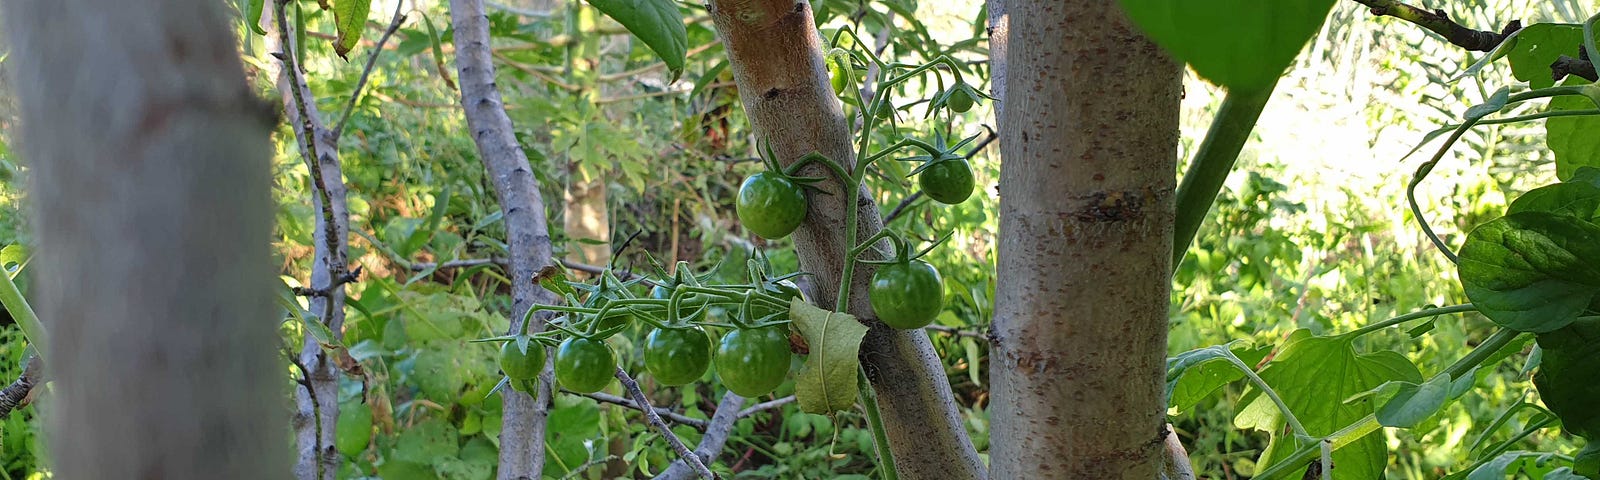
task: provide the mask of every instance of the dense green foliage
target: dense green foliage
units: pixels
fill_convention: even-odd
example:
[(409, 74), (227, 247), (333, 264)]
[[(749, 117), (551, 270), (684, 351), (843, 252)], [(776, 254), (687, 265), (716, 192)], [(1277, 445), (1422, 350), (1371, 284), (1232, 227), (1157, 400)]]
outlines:
[[(1533, 6), (1483, 2), (1447, 6), (1453, 18), (1526, 18), (1563, 23), (1530, 25), (1501, 62), (1480, 64), (1404, 23), (1373, 21), (1360, 6), (1312, 2), (1282, 23), (1264, 8), (1243, 19), (1269, 30), (1254, 38), (1223, 38), (1182, 21), (1151, 32), (1204, 78), (1239, 88), (1256, 88), (1289, 67), (1273, 103), (1292, 102), (1266, 119), (1174, 277), (1169, 388), (1172, 422), (1203, 478), (1247, 478), (1306, 447), (1298, 433), (1322, 438), (1371, 417), (1369, 429), (1331, 454), (1342, 478), (1432, 478), (1521, 471), (1532, 478), (1555, 478), (1568, 461), (1536, 462), (1544, 454), (1596, 456), (1579, 436), (1600, 435), (1594, 416), (1595, 328), (1600, 199), (1593, 115), (1550, 118), (1543, 127), (1489, 122), (1464, 131), (1407, 211), (1409, 168), (1380, 157), (1375, 178), (1331, 170), (1354, 155), (1316, 151), (1336, 142), (1388, 144), (1383, 154), (1435, 127), (1544, 111), (1586, 112), (1596, 105), (1579, 90), (1544, 101), (1493, 93), (1500, 84), (1545, 88), (1554, 51), (1575, 55), (1583, 34), (1572, 14), (1594, 5)], [(518, 341), (496, 343), (509, 324), (508, 277), (495, 264), (447, 262), (506, 257), (501, 213), (456, 104), (446, 2), (421, 2), (382, 56), (353, 112), (339, 148), (350, 191), (352, 259), (366, 271), (352, 286), (342, 348), (357, 366), (341, 378), (338, 450), (345, 456), (341, 477), (488, 479), (495, 467), (501, 407), (502, 374), (531, 379), (533, 351), (505, 360)], [(747, 218), (742, 187), (766, 169), (701, 6), (647, 1), (647, 9), (619, 15), (623, 2), (575, 2), (538, 16), (491, 11), (501, 92), (542, 187), (558, 257), (630, 271), (683, 262), (703, 286), (752, 283), (750, 268), (793, 273), (799, 265), (786, 237), (798, 222), (792, 195)], [(946, 56), (970, 62), (958, 84), (916, 80), (895, 87), (874, 113), (888, 124), (867, 134), (874, 146), (914, 137), (937, 147), (924, 156), (875, 163), (868, 180), (892, 227), (916, 243), (949, 239), (923, 256), (937, 284), (881, 294), (903, 308), (942, 305), (934, 314), (878, 315), (929, 331), (975, 446), (987, 450), (987, 325), (993, 311), (999, 163), (980, 124), (990, 120), (981, 2), (830, 1), (812, 2), (828, 39), (845, 25), (884, 45), (884, 57), (915, 65)], [(776, 304), (692, 304), (668, 315), (712, 325), (706, 329), (663, 329), (631, 314), (604, 316), (552, 357), (561, 387), (621, 395), (612, 366), (634, 373), (655, 405), (704, 421), (727, 390), (767, 401), (821, 388), (825, 393), (743, 418), (712, 469), (742, 478), (869, 478), (879, 473), (865, 416), (845, 406), (854, 405), (855, 357), (831, 345), (796, 357), (787, 329), (717, 327), (785, 315)], [(556, 395), (548, 421), (547, 478), (648, 477), (676, 455), (632, 411), (569, 392)], [(352, 24), (302, 1), (309, 36), (306, 58), (319, 107), (337, 113), (348, 100), (380, 24)], [(311, 181), (287, 125), (277, 134), (278, 251), (285, 283), (302, 285), (312, 265)], [(26, 408), (0, 421), (0, 478), (36, 477), (43, 462), (37, 409)], [(21, 214), (27, 163), (0, 144), (0, 244), (30, 241)], [(1184, 138), (1197, 144), (1220, 91), (1191, 78)], [(795, 318), (798, 336), (861, 335), (853, 318), (820, 309)], [(866, 78), (866, 66), (829, 56), (833, 90), (849, 103)], [(0, 331), (0, 379), (17, 377), (26, 348), (18, 329)], [(627, 293), (590, 296), (593, 309), (620, 298), (672, 299), (682, 275), (665, 287), (613, 286)], [(659, 25), (660, 5), (680, 9), (684, 28), (641, 34), (635, 24)], [(252, 67), (269, 62), (249, 28), (240, 25), (243, 51)], [(1460, 248), (1458, 266), (1436, 251), (1417, 221), (1431, 221), (1439, 242)], [(1360, 133), (1310, 143), (1337, 114)], [(298, 349), (306, 323), (287, 320), (282, 327), (286, 349)], [(703, 435), (693, 424), (674, 424), (673, 432), (691, 446)], [(1473, 348), (1496, 340), (1500, 326), (1521, 333), (1474, 357)], [(799, 292), (773, 282), (759, 291), (786, 301)], [(270, 78), (253, 71), (260, 95), (276, 99)], [(1172, 2), (1124, 0), (1124, 5), (1159, 8)], [(1310, 37), (1305, 54), (1298, 46), (1271, 39)], [(1154, 10), (1134, 17), (1165, 19), (1184, 14)], [(1209, 12), (1228, 1), (1184, 5)], [(598, 238), (586, 222), (609, 226)]]

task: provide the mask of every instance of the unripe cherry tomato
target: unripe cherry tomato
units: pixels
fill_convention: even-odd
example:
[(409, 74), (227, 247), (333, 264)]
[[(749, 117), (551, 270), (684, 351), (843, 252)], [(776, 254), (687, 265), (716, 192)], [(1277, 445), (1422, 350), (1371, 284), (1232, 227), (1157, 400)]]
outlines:
[(881, 266), (874, 275), (869, 290), (869, 302), (880, 321), (896, 329), (914, 329), (926, 326), (942, 311), (943, 301), (942, 279), (936, 269), (925, 261), (912, 260), (906, 263), (893, 264)]

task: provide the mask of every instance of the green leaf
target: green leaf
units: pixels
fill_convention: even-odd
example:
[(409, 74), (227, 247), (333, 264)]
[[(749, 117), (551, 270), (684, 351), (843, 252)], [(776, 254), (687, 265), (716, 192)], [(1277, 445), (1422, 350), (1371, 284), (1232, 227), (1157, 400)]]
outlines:
[(1397, 386), (1394, 395), (1380, 406), (1374, 414), (1381, 425), (1388, 427), (1410, 428), (1429, 418), (1439, 411), (1448, 400), (1465, 391), (1463, 385), (1470, 387), (1474, 378), (1471, 373), (1453, 381), (1447, 374), (1440, 374), (1420, 384), (1411, 382), (1397, 381), (1387, 383), (1378, 388)]
[(1121, 4), (1130, 17), (1145, 33), (1178, 59), (1190, 64), (1200, 76), (1215, 84), (1239, 91), (1254, 91), (1270, 87), (1291, 63), (1309, 39), (1317, 33), (1334, 2), (1330, 0), (1270, 1), (1250, 0), (1121, 0)]
[(265, 0), (249, 0), (245, 22), (256, 35), (265, 35), (268, 33), (261, 25), (261, 20), (264, 9)]
[[(1371, 396), (1351, 403), (1344, 400), (1390, 381), (1422, 382), (1422, 376), (1415, 366), (1399, 353), (1385, 350), (1369, 354), (1358, 354), (1352, 347), (1352, 336), (1317, 337), (1302, 329), (1294, 332), (1275, 358), (1259, 375), (1277, 392), (1311, 435), (1326, 436), (1372, 413)], [(1262, 469), (1268, 467), (1296, 450), (1299, 444), (1292, 436), (1284, 435), (1286, 422), (1278, 408), (1258, 390), (1252, 388), (1239, 400), (1243, 407), (1235, 418), (1235, 425), (1241, 428), (1255, 428), (1268, 432), (1271, 437), (1268, 447), (1257, 462)], [(1380, 478), (1388, 456), (1382, 433), (1378, 430), (1332, 453), (1341, 478)]]
[(371, 0), (334, 0), (332, 8), (335, 17), (337, 36), (334, 42), (335, 53), (342, 58), (347, 58), (347, 55), (359, 41), (365, 29), (365, 26), (370, 9)]
[(1600, 290), (1600, 244), (1594, 241), (1600, 237), (1600, 227), (1576, 217), (1537, 211), (1516, 212), (1485, 223), (1471, 231), (1461, 249), (1458, 273), (1466, 295), (1483, 314), (1499, 325), (1518, 331), (1541, 333), (1561, 329), (1586, 310)]
[(440, 222), (448, 209), (449, 201), (453, 194), (453, 185), (447, 184), (441, 193), (434, 197), (435, 207), (420, 228), (414, 228), (399, 247), (397, 251), (404, 252), (408, 256), (410, 252), (415, 252), (430, 240), (439, 227)]
[(4, 270), (8, 277), (13, 279), (19, 275), (31, 256), (31, 253), (27, 247), (19, 244), (11, 244), (0, 249), (0, 270)]
[(1590, 222), (1600, 219), (1600, 186), (1591, 183), (1569, 181), (1537, 188), (1526, 193), (1514, 200), (1507, 209), (1507, 214), (1529, 211), (1538, 211), (1557, 214), (1569, 215)]
[(666, 64), (671, 73), (671, 81), (675, 81), (681, 74), (685, 63), (688, 43), (686, 28), (676, 2), (671, 0), (588, 0), (590, 4), (625, 27), (628, 31), (641, 40)]
[(1562, 420), (1563, 430), (1585, 437), (1592, 443), (1600, 443), (1600, 410), (1594, 407), (1600, 404), (1600, 382), (1595, 381), (1595, 372), (1600, 372), (1600, 317), (1587, 317), (1573, 323), (1562, 329), (1539, 335), (1537, 341), (1543, 352), (1539, 369), (1532, 379), (1545, 405)]
[(1561, 54), (1577, 58), (1582, 40), (1582, 29), (1581, 25), (1542, 23), (1538, 23), (1524, 28), (1516, 33), (1515, 42), (1507, 56), (1514, 77), (1520, 80), (1529, 82), (1530, 89), (1538, 89), (1551, 86), (1555, 83), (1551, 75), (1551, 65)]
[(851, 408), (857, 400), (857, 373), (859, 366), (858, 355), (861, 341), (869, 329), (852, 316), (844, 313), (827, 311), (809, 304), (798, 298), (791, 299), (790, 318), (810, 347), (810, 353), (797, 374), (795, 392), (800, 409), (808, 413), (829, 414)]
[(459, 399), (462, 390), (469, 380), (471, 364), (470, 355), (477, 349), (462, 348), (462, 342), (441, 341), (431, 342), (417, 354), (413, 367), (411, 378), (418, 386), (422, 397), (443, 405), (455, 403)]
[(1466, 119), (1473, 120), (1481, 119), (1490, 114), (1498, 112), (1505, 107), (1509, 99), (1509, 88), (1503, 87), (1493, 93), (1485, 103), (1472, 106), (1463, 114)]
[[(1600, 168), (1600, 136), (1592, 133), (1600, 130), (1600, 116), (1585, 115), (1580, 116), (1556, 117), (1545, 119), (1547, 133), (1546, 144), (1555, 155), (1557, 171), (1557, 177), (1563, 180), (1569, 179), (1578, 168), (1586, 166)], [(1549, 111), (1589, 110), (1596, 108), (1595, 103), (1584, 96), (1572, 95), (1552, 97), (1548, 106)], [(1565, 85), (1583, 85), (1585, 81), (1574, 76), (1562, 83)]]
[(448, 67), (443, 55), (441, 37), (435, 26), (428, 15), (424, 12), (422, 15), (428, 34), (435, 67), (441, 78), (451, 90), (457, 89), (452, 77), (452, 70)]
[(402, 430), (392, 453), (391, 459), (431, 466), (435, 459), (455, 457), (459, 450), (458, 433), (454, 427), (437, 418), (429, 418)]
[(1167, 362), (1167, 394), (1170, 406), (1180, 412), (1188, 410), (1223, 386), (1244, 378), (1244, 374), (1226, 358), (1230, 353), (1247, 365), (1257, 365), (1271, 350), (1271, 344), (1256, 348), (1247, 348), (1241, 345), (1233, 348), (1223, 345), (1218, 345), (1189, 351), (1169, 358)]

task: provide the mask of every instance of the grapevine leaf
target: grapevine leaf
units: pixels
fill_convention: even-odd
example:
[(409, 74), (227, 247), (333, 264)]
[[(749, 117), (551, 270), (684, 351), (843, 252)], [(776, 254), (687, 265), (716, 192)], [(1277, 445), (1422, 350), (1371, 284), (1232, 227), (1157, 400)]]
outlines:
[(1234, 90), (1251, 91), (1269, 88), (1292, 62), (1309, 39), (1318, 32), (1334, 2), (1330, 0), (1281, 1), (1239, 0), (1121, 0), (1121, 4), (1131, 19), (1150, 37), (1175, 57), (1191, 65), (1200, 76), (1211, 82)]
[(796, 297), (791, 302), (790, 318), (810, 347), (810, 353), (798, 372), (795, 389), (797, 401), (802, 410), (808, 413), (827, 414), (851, 408), (857, 399), (857, 371), (859, 367), (859, 345), (869, 329), (849, 314), (828, 311), (811, 305)]
[(1533, 89), (1545, 88), (1554, 85), (1554, 80), (1551, 75), (1551, 66), (1561, 54), (1577, 58), (1582, 40), (1582, 26), (1567, 24), (1540, 23), (1525, 27), (1516, 33), (1516, 40), (1507, 56), (1515, 79), (1529, 82), (1529, 87)]
[[(1568, 180), (1580, 166), (1600, 167), (1600, 136), (1591, 134), (1600, 129), (1600, 116), (1592, 115), (1554, 117), (1546, 119), (1545, 124), (1547, 132), (1546, 143), (1555, 156), (1558, 179)], [(1548, 106), (1548, 111), (1590, 110), (1596, 108), (1595, 103), (1584, 96), (1572, 95), (1553, 97)], [(1572, 77), (1563, 85), (1582, 85), (1585, 81)]]
[(590, 4), (625, 27), (628, 31), (641, 40), (665, 63), (671, 73), (671, 80), (675, 81), (682, 73), (686, 60), (688, 42), (686, 28), (676, 2), (669, 0), (588, 0)]
[[(1373, 412), (1372, 397), (1349, 402), (1345, 399), (1395, 380), (1421, 383), (1422, 376), (1415, 366), (1402, 355), (1391, 350), (1359, 355), (1354, 349), (1349, 336), (1317, 337), (1302, 329), (1292, 333), (1275, 358), (1259, 374), (1280, 396), (1312, 436), (1329, 435)], [(1285, 418), (1272, 401), (1258, 390), (1252, 388), (1240, 400), (1242, 407), (1234, 421), (1236, 426), (1267, 431), (1271, 437), (1268, 447), (1256, 463), (1265, 468), (1289, 455), (1300, 446), (1293, 437), (1285, 434)], [(1383, 478), (1382, 470), (1387, 460), (1386, 446), (1381, 431), (1367, 435), (1333, 452), (1332, 458), (1341, 476), (1348, 478)]]
[(1600, 237), (1600, 226), (1572, 216), (1538, 211), (1522, 211), (1492, 220), (1477, 227), (1468, 236), (1461, 249), (1458, 273), (1466, 295), (1483, 314), (1499, 325), (1518, 331), (1541, 333), (1560, 329), (1584, 312), (1600, 291), (1600, 245), (1593, 240)]
[(336, 22), (337, 37), (334, 41), (335, 52), (342, 58), (347, 58), (347, 55), (359, 41), (363, 33), (370, 9), (371, 0), (336, 0), (332, 7)]

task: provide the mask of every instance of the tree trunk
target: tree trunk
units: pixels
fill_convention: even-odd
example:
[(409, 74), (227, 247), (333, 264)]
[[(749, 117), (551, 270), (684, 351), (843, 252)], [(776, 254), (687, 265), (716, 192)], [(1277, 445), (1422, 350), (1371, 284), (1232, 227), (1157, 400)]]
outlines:
[(51, 328), (49, 370), (57, 394), (50, 417), (50, 444), (56, 454), (56, 479), (155, 478), (281, 479), (287, 477), (280, 365), (274, 352), (280, 314), (272, 299), (270, 164), (272, 114), (248, 89), (222, 3), (210, 0), (152, 0), (92, 1), (19, 0), (6, 3), (5, 17), (20, 104), (23, 154), (33, 166), (39, 309)]
[(1007, 0), (987, 0), (988, 20), (990, 85), (993, 106), (995, 114), (995, 124), (999, 125), (1002, 119), (1008, 72), (1006, 57), (1008, 51), (1009, 29), (1009, 19), (1006, 6)]
[(1138, 33), (1112, 0), (1031, 1), (1009, 0), (1003, 24), (1009, 23), (1007, 95), (1001, 127), (1002, 168), (999, 255), (991, 376), (991, 472), (995, 478), (1152, 479), (1160, 473), (1165, 442), (1163, 380), (1169, 298), (1174, 178), (1181, 76), (1180, 66)]
[[(489, 26), (482, 0), (451, 0), (451, 12), (461, 100), (469, 130), (496, 191), (506, 227), (513, 301), (510, 333), (521, 332), (528, 311), (535, 304), (553, 304), (559, 299), (535, 283), (533, 278), (543, 268), (551, 265), (552, 252), (543, 200), (528, 160), (514, 136), (513, 127), (496, 88), (494, 67), (491, 61)], [(534, 397), (508, 387), (500, 391), (504, 395), (503, 424), (500, 439), (500, 461), (498, 477), (503, 480), (540, 479), (544, 459), (545, 424), (551, 397), (552, 362), (547, 362)], [(535, 317), (527, 332), (543, 331), (543, 317)]]
[[(313, 233), (314, 252), (309, 287), (329, 294), (309, 296), (308, 311), (322, 320), (336, 339), (341, 338), (346, 294), (342, 284), (334, 284), (348, 268), (347, 236), (349, 231), (346, 197), (336, 139), (323, 122), (313, 94), (302, 75), (285, 66), (285, 61), (280, 57), (269, 63), (269, 73), (275, 76), (287, 123), (293, 132), (308, 168), (317, 168), (321, 179), (310, 186), (315, 222)], [(334, 480), (342, 458), (335, 447), (340, 371), (308, 329), (297, 359), (306, 371), (295, 373), (305, 376), (306, 384), (295, 388), (296, 409), (293, 419), (297, 450), (294, 477), (301, 479)], [(274, 19), (266, 22), (266, 51), (287, 55), (297, 51), (293, 44), (292, 25), (281, 32)], [(266, 2), (267, 18), (277, 18), (275, 2)], [(301, 67), (304, 58), (293, 63)]]
[[(855, 162), (852, 139), (839, 102), (832, 94), (809, 4), (798, 0), (718, 0), (710, 2), (710, 14), (726, 49), (745, 110), (759, 138), (769, 141), (779, 160), (786, 165), (814, 150), (848, 167)], [(874, 267), (864, 263), (856, 268), (848, 305), (837, 308), (858, 317), (871, 326), (860, 355), (876, 395), (897, 469), (902, 479), (956, 479), (984, 477), (983, 465), (964, 430), (942, 365), (924, 331), (896, 331), (878, 322), (865, 297)], [(834, 195), (812, 194), (806, 222), (792, 235), (802, 270), (814, 274), (810, 295), (828, 306), (835, 297), (842, 270), (845, 245), (845, 208), (855, 208), (861, 220), (857, 238), (866, 239), (882, 228), (878, 206), (865, 189), (845, 196), (838, 180), (824, 168), (813, 165), (805, 175), (830, 178), (819, 185)]]

